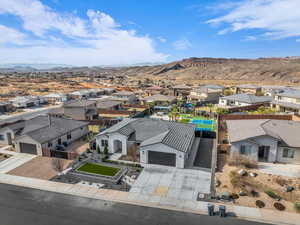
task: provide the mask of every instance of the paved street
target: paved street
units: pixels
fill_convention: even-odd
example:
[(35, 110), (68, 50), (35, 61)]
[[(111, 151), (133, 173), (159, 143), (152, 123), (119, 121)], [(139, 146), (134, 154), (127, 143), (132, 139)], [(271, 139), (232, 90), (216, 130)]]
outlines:
[(55, 193), (13, 186), (4, 184), (0, 184), (0, 217), (1, 225), (22, 225), (26, 224), (35, 225), (54, 225), (81, 224), (91, 225), (95, 224), (100, 225), (131, 225), (135, 224), (142, 225), (180, 225), (184, 224), (191, 225), (201, 224), (210, 225), (259, 225), (263, 223), (245, 221), (234, 218), (228, 218), (222, 219), (216, 216), (212, 217), (181, 212), (172, 211), (161, 209), (130, 205), (119, 203), (114, 203), (100, 200), (96, 200)]

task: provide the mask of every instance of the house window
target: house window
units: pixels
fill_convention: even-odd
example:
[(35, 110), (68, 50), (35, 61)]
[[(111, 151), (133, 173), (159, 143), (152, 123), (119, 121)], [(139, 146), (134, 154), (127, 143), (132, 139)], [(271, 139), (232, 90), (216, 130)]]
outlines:
[(240, 150), (240, 154), (245, 155), (251, 155), (251, 150), (252, 146), (250, 145), (241, 145)]
[(294, 158), (295, 149), (294, 151), (294, 149), (284, 148), (283, 151), (282, 157), (285, 158)]
[(50, 141), (48, 144), (48, 148), (52, 147), (52, 143)]
[(72, 138), (71, 133), (69, 133), (68, 135), (67, 133), (67, 138), (68, 140)]
[(58, 141), (58, 145), (61, 145), (61, 138), (59, 138)]
[(5, 140), (5, 136), (0, 134), (0, 141), (4, 141)]
[(101, 140), (101, 145), (102, 147), (107, 146), (108, 146), (108, 140)]

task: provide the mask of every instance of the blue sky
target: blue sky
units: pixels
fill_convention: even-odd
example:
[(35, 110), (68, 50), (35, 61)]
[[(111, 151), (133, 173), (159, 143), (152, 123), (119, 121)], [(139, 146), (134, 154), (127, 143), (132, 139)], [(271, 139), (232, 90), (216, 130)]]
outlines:
[(111, 65), (130, 64), (150, 62), (167, 62), (189, 57), (229, 57), (236, 58), (279, 57), (300, 55), (300, 0), (182, 0), (178, 1), (170, 0), (153, 0), (149, 1), (133, 0), (6, 0), (0, 0), (0, 53), (0, 63), (51, 63), (77, 65)]

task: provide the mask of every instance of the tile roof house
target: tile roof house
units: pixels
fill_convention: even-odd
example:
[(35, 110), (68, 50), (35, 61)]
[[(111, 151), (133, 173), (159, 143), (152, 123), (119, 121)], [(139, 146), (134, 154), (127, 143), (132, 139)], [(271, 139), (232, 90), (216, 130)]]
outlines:
[(223, 86), (215, 85), (205, 85), (195, 88), (192, 89), (189, 96), (188, 97), (190, 101), (195, 101), (209, 103), (218, 103), (220, 97), (224, 90), (224, 88)]
[(292, 163), (300, 164), (300, 122), (284, 120), (257, 119), (259, 120), (227, 120), (227, 128), (231, 152), (231, 154), (240, 154), (249, 156), (258, 161)]
[(156, 94), (156, 95), (149, 96), (144, 98), (141, 100), (143, 104), (155, 103), (153, 104), (157, 105), (168, 105), (175, 102), (176, 101), (176, 97), (172, 96), (164, 95), (160, 94)]
[(271, 107), (277, 109), (278, 111), (285, 112), (292, 112), (298, 114), (300, 114), (300, 90), (292, 89), (287, 89), (275, 93), (274, 95), (274, 99), (271, 103)]
[(272, 97), (270, 96), (257, 96), (253, 94), (248, 94), (242, 93), (244, 94), (237, 94), (228, 96), (220, 97), (219, 100), (219, 106), (229, 107), (246, 106), (257, 104), (265, 103), (269, 103), (272, 101)]
[(138, 99), (137, 98), (135, 94), (135, 93), (127, 91), (121, 91), (119, 92), (114, 93), (111, 95), (117, 98), (115, 99), (119, 99), (124, 101), (124, 103), (131, 104), (136, 104)]
[(139, 146), (140, 158), (141, 163), (159, 164), (184, 168), (186, 160), (188, 159), (195, 137), (195, 125), (172, 122), (167, 121), (155, 120), (144, 118), (139, 119), (125, 119), (117, 124), (100, 133), (100, 134), (96, 136), (96, 142), (102, 152), (107, 145), (110, 153), (114, 153), (118, 152), (123, 155), (127, 155), (127, 151), (131, 145), (136, 144)]
[(67, 145), (80, 138), (88, 134), (88, 123), (74, 120), (59, 118), (48, 116), (38, 116), (31, 119), (21, 121), (5, 126), (0, 129), (0, 142), (8, 144), (14, 144), (17, 152), (41, 155), (43, 155), (43, 150), (56, 150), (58, 145)]

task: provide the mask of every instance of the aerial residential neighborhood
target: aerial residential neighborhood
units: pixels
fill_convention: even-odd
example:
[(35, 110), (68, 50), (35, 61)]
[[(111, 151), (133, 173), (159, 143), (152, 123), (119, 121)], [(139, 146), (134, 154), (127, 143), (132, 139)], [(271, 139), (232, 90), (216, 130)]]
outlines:
[(27, 0), (0, 0), (0, 225), (36, 224), (41, 225), (65, 224), (110, 225), (194, 225), (198, 224), (211, 225), (300, 225), (300, 25), (299, 0), (198, 0), (166, 1)]

